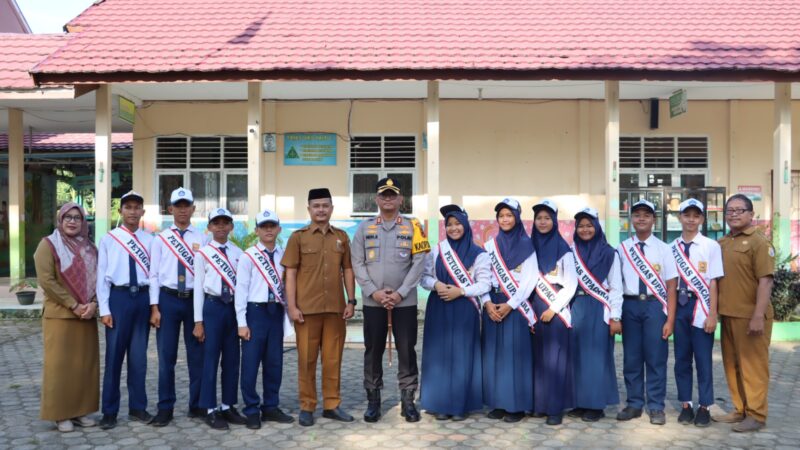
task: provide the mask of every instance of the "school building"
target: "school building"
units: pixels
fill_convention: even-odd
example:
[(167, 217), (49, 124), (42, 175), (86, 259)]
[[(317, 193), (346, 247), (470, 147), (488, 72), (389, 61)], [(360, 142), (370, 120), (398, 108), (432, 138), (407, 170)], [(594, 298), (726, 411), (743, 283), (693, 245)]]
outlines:
[[(22, 170), (24, 150), (19, 144), (29, 108), (52, 110), (37, 131), (60, 131), (71, 112), (92, 103), (92, 122), (68, 125), (94, 134), (95, 237), (111, 228), (112, 184), (109, 169), (118, 156), (111, 143), (112, 132), (132, 130), (131, 187), (145, 196), (146, 226), (154, 231), (170, 220), (165, 211), (170, 191), (180, 185), (193, 189), (197, 205), (196, 222), (201, 225), (210, 208), (225, 206), (238, 217), (237, 233), (252, 230), (252, 218), (261, 208), (274, 208), (284, 221), (284, 235), (307, 222), (307, 189), (325, 186), (333, 191), (336, 223), (353, 232), (359, 221), (377, 211), (373, 199), (375, 182), (385, 175), (401, 181), (406, 199), (405, 211), (428, 222), (433, 242), (443, 235), (438, 207), (452, 202), (464, 205), (474, 222), (475, 236), (482, 241), (495, 232), (493, 205), (507, 195), (519, 199), (530, 227), (533, 203), (547, 196), (560, 206), (561, 232), (572, 237), (572, 215), (587, 204), (599, 209), (612, 244), (628, 235), (627, 208), (642, 195), (655, 202), (660, 210), (657, 231), (665, 241), (678, 236), (677, 204), (686, 197), (698, 197), (708, 205), (706, 232), (717, 239), (724, 234), (723, 199), (740, 191), (754, 199), (756, 217), (783, 254), (800, 251), (800, 171), (797, 133), (800, 123), (800, 3), (780, 1), (642, 0), (535, 2), (512, 0), (490, 4), (476, 0), (449, 2), (349, 0), (246, 0), (235, 2), (196, 0), (190, 9), (179, 0), (108, 0), (96, 3), (66, 25), (66, 34), (2, 40), (0, 53), (17, 55), (20, 62), (14, 87), (0, 73), (0, 130), (9, 132), (9, 229), (12, 276), (23, 247), (26, 224), (19, 205), (27, 193), (13, 173)], [(34, 58), (21, 50), (34, 42), (40, 50)]]

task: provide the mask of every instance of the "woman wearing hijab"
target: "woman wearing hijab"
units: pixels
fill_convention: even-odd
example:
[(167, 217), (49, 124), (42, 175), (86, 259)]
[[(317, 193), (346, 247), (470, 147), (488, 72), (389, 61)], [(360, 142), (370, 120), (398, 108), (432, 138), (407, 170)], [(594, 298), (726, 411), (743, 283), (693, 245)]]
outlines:
[(615, 250), (607, 242), (599, 222), (597, 210), (586, 208), (575, 215), (576, 224), (573, 251), (579, 286), (571, 306), (572, 322), (572, 336), (571, 349), (573, 357), (575, 384), (575, 409), (569, 412), (569, 416), (579, 418), (586, 422), (594, 422), (603, 417), (605, 406), (619, 404), (619, 400), (614, 359), (614, 335), (621, 333), (622, 287), (621, 265)]
[(570, 336), (571, 320), (569, 304), (576, 290), (577, 279), (573, 255), (568, 245), (558, 231), (557, 207), (552, 201), (545, 199), (533, 207), (535, 217), (532, 238), (539, 269), (539, 277), (533, 297), (533, 306), (538, 319), (533, 337), (534, 369), (534, 405), (533, 412), (535, 417), (547, 416), (547, 425), (558, 425), (562, 423), (563, 411), (574, 406), (574, 391), (570, 347)]
[(95, 425), (95, 421), (86, 415), (98, 410), (99, 394), (99, 350), (97, 324), (95, 317), (97, 306), (95, 295), (97, 256), (97, 249), (89, 239), (85, 211), (78, 204), (70, 202), (61, 207), (57, 216), (57, 226), (52, 234), (42, 239), (34, 254), (34, 258), (38, 282), (44, 291), (43, 325), (44, 357), (40, 415), (41, 419), (55, 421), (60, 432), (73, 431), (73, 425), (88, 427)]
[(421, 283), (422, 287), (431, 291), (427, 302), (423, 341), (421, 385), (421, 407), (435, 415), (437, 420), (464, 420), (470, 412), (483, 408), (480, 342), (480, 323), (481, 307), (491, 287), (491, 270), (488, 256), (484, 250), (473, 242), (471, 229), (466, 211), (456, 205), (448, 205), (439, 209), (444, 217), (447, 239), (443, 241), (427, 255)]
[(484, 402), (491, 410), (487, 417), (511, 423), (519, 422), (527, 411), (533, 410), (533, 352), (530, 331), (536, 320), (528, 300), (536, 285), (539, 271), (531, 240), (526, 233), (521, 220), (521, 207), (515, 199), (507, 198), (495, 206), (496, 215), (500, 231), (495, 238), (487, 242), (484, 247), (489, 255), (493, 275), (490, 295), (491, 301), (484, 304), (482, 344)]

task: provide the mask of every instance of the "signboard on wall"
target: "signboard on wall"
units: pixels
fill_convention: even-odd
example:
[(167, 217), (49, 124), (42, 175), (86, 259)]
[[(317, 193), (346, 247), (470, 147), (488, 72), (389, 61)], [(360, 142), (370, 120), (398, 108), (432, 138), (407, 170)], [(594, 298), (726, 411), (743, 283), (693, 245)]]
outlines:
[(677, 116), (687, 112), (688, 108), (688, 100), (687, 93), (685, 89), (680, 89), (673, 92), (669, 98), (670, 112), (670, 118), (673, 118)]
[(288, 133), (284, 135), (284, 165), (289, 166), (296, 166), (300, 165), (311, 166), (315, 166), (336, 165), (337, 147), (337, 135), (334, 133)]
[(136, 108), (134, 102), (124, 97), (120, 96), (118, 97), (119, 103), (118, 114), (119, 118), (128, 122), (133, 125), (135, 121), (135, 112)]
[(762, 201), (762, 186), (758, 185), (738, 185), (737, 192), (746, 196), (752, 201)]

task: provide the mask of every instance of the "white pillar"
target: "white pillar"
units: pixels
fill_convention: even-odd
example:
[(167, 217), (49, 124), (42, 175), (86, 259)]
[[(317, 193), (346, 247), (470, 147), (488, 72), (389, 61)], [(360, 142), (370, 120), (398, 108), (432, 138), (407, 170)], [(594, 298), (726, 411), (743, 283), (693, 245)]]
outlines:
[(774, 118), (773, 149), (772, 208), (772, 233), (773, 245), (780, 256), (789, 256), (791, 249), (791, 127), (792, 120), (791, 107), (791, 83), (775, 83)]
[(620, 231), (619, 208), (620, 201), (619, 182), (619, 139), (620, 135), (619, 114), (619, 81), (605, 81), (605, 234), (610, 245), (615, 246), (619, 244)]
[(94, 234), (95, 242), (99, 244), (100, 239), (110, 230), (111, 207), (112, 157), (111, 153), (112, 123), (111, 86), (104, 84), (95, 91), (96, 99), (95, 138), (95, 223)]
[[(274, 152), (262, 153), (262, 163), (261, 204), (264, 208), (268, 208), (277, 212), (277, 196), (278, 158), (277, 139), (275, 140), (276, 149)], [(262, 118), (262, 132), (269, 133), (276, 133), (277, 129), (277, 110), (275, 102), (265, 102), (263, 109), (264, 115)]]
[(9, 186), (8, 192), (9, 196), (8, 212), (9, 230), (9, 240), (10, 246), (9, 251), (10, 277), (12, 283), (25, 277), (25, 204), (24, 181), (24, 142), (23, 113), (21, 109), (10, 108), (8, 111), (9, 141), (8, 178)]
[(262, 209), (261, 201), (260, 184), (262, 161), (261, 141), (262, 129), (262, 104), (261, 99), (262, 89), (261, 82), (248, 82), (248, 121), (247, 125), (248, 147), (247, 190), (248, 188), (248, 219), (255, 217)]
[(440, 165), (439, 158), (440, 142), (439, 135), (440, 131), (439, 116), (439, 81), (429, 81), (427, 85), (427, 100), (426, 104), (427, 116), (426, 132), (427, 136), (426, 182), (427, 188), (427, 200), (428, 238), (432, 246), (438, 245), (439, 237), (439, 203), (440, 185), (439, 181)]

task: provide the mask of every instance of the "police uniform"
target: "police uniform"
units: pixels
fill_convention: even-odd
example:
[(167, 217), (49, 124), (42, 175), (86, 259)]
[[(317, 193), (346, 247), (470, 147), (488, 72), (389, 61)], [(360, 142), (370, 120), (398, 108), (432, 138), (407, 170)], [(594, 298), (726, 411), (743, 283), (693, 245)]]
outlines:
[[(651, 413), (664, 411), (667, 379), (668, 341), (662, 338), (663, 327), (668, 316), (663, 311), (666, 307), (656, 298), (653, 291), (641, 281), (637, 271), (633, 266), (625, 253), (625, 248), (639, 247), (654, 270), (658, 273), (666, 288), (667, 282), (678, 277), (674, 259), (669, 246), (652, 234), (644, 241), (640, 241), (635, 234), (623, 242), (617, 249), (622, 263), (623, 293), (622, 323), (624, 356), (623, 361), (623, 371), (627, 394), (627, 406), (641, 414), (642, 408), (646, 406)], [(649, 201), (641, 200), (632, 205), (631, 212), (644, 207), (655, 214), (655, 206)]]
[[(693, 372), (692, 368), (693, 360), (697, 370), (699, 405), (707, 408), (714, 403), (712, 368), (712, 355), (714, 340), (714, 333), (706, 333), (702, 327), (693, 326), (694, 318), (702, 306), (697, 302), (703, 302), (688, 285), (683, 278), (679, 276), (678, 298), (674, 331), (674, 354), (675, 358), (674, 371), (678, 394), (678, 401), (691, 404), (692, 397)], [(711, 282), (723, 276), (721, 249), (717, 242), (699, 233), (688, 243), (681, 237), (677, 238), (672, 245), (677, 245), (688, 258), (697, 274), (710, 286)], [(701, 214), (704, 208), (702, 203), (695, 199), (688, 199), (680, 204), (679, 210), (682, 215), (688, 208), (696, 208)], [(681, 268), (676, 265), (676, 270), (681, 274)], [(686, 420), (694, 415), (687, 414)]]
[[(238, 261), (235, 305), (238, 328), (249, 327), (251, 339), (242, 341), (241, 389), (244, 405), (243, 413), (249, 417), (263, 415), (264, 419), (287, 423), (293, 421), (278, 409), (280, 388), (282, 379), (284, 325), (286, 321), (286, 311), (284, 306), (283, 277), (284, 270), (280, 263), (285, 249), (276, 244), (273, 250), (269, 250), (259, 241), (255, 246), (248, 249)], [(256, 227), (271, 222), (277, 225), (281, 222), (276, 214), (268, 209), (256, 215)], [(274, 269), (279, 281), (271, 288), (267, 280), (268, 275), (264, 268), (267, 261)], [(263, 403), (256, 390), (259, 367), (263, 367), (262, 379)]]
[[(202, 375), (203, 360), (202, 345), (193, 335), (194, 318), (193, 297), (194, 282), (193, 267), (197, 251), (207, 242), (208, 236), (191, 224), (182, 230), (173, 224), (154, 238), (152, 247), (150, 281), (150, 304), (157, 306), (161, 316), (160, 325), (156, 332), (159, 363), (158, 393), (159, 397), (157, 416), (154, 425), (162, 425), (161, 415), (168, 422), (176, 401), (175, 380), (175, 369), (177, 358), (180, 332), (183, 325), (183, 334), (189, 377), (189, 406), (190, 416), (202, 415), (203, 411), (199, 407), (200, 384)], [(180, 187), (172, 192), (170, 199), (172, 206), (182, 201), (193, 204), (193, 196), (191, 191)]]
[[(417, 289), (424, 267), (425, 252), (412, 253), (412, 244), (415, 228), (412, 221), (398, 214), (393, 220), (385, 220), (380, 215), (362, 222), (355, 233), (351, 248), (352, 266), (363, 296), (363, 325), (365, 345), (364, 362), (364, 383), (372, 413), (365, 416), (365, 421), (376, 422), (380, 416), (380, 391), (383, 387), (383, 358), (386, 342), (389, 315), (391, 315), (392, 327), (399, 361), (398, 379), (404, 406), (404, 412), (413, 407), (414, 396), (418, 386), (418, 368), (415, 347), (417, 340)], [(402, 299), (390, 312), (382, 305), (373, 300), (372, 295), (379, 290), (389, 290), (397, 292)], [(391, 178), (384, 178), (376, 184), (377, 193), (392, 192), (400, 196), (400, 185)], [(409, 421), (417, 421), (419, 417), (415, 409), (409, 414), (404, 414)]]
[[(111, 231), (101, 239), (98, 250), (97, 285), (97, 295), (100, 317), (112, 315), (113, 327), (106, 327), (106, 350), (102, 397), (102, 413), (115, 419), (120, 406), (120, 380), (123, 361), (127, 355), (128, 363), (127, 380), (130, 414), (146, 416), (147, 399), (145, 384), (149, 330), (149, 304), (148, 279), (150, 267), (150, 250), (153, 238), (150, 234), (140, 228), (133, 232), (122, 226)], [(120, 198), (122, 205), (127, 201), (143, 202), (143, 196), (131, 190)]]
[[(229, 267), (234, 270), (243, 252), (228, 240), (224, 245), (212, 240), (200, 250), (198, 256), (194, 260), (195, 284), (196, 288), (193, 293), (195, 322), (203, 322), (205, 337), (203, 345), (203, 366), (199, 406), (208, 410), (207, 423), (212, 424), (216, 418), (212, 415), (218, 407), (224, 418), (228, 419), (230, 414), (239, 415), (233, 407), (237, 402), (237, 391), (240, 356), (239, 342), (234, 303), (234, 291), (223, 279), (218, 271), (219, 267), (210, 262), (206, 255), (213, 255), (219, 259), (223, 253)], [(233, 218), (228, 209), (220, 208), (212, 211), (209, 215), (209, 223), (218, 217)], [(221, 355), (221, 404), (217, 403), (216, 393), (218, 369)]]

